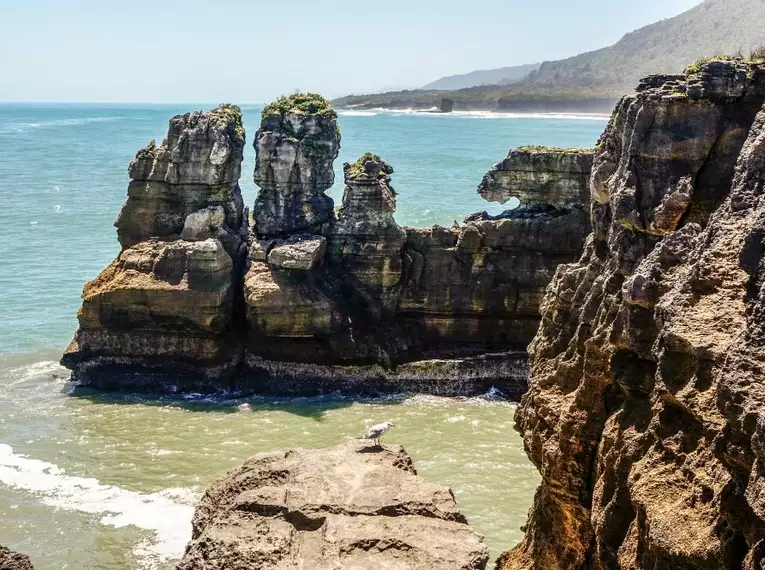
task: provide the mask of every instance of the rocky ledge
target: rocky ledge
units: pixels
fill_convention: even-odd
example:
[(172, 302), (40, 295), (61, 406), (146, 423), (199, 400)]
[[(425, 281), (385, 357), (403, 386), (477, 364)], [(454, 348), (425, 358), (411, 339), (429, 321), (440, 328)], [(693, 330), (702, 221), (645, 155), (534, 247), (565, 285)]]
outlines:
[(193, 521), (193, 535), (178, 570), (218, 570), (238, 568), (343, 568), (476, 570), (485, 569), (489, 555), (481, 537), (475, 534), (457, 508), (452, 492), (448, 488), (430, 484), (417, 476), (410, 457), (398, 446), (376, 446), (369, 443), (353, 442), (325, 450), (298, 450), (254, 456), (210, 487), (197, 507)]
[(595, 152), (592, 171), (593, 229), (580, 262), (559, 268), (542, 305), (542, 324), (530, 348), (532, 372), (529, 387), (516, 418), (527, 452), (543, 476), (521, 544), (500, 559), (499, 569), (759, 569), (765, 567), (765, 207), (765, 66), (736, 60), (711, 62), (691, 68), (684, 76), (652, 77), (642, 83), (638, 93), (620, 102)]
[[(131, 164), (128, 199), (116, 223), (123, 250), (115, 262), (85, 287), (77, 334), (62, 360), (78, 382), (103, 389), (211, 392), (225, 390), (301, 395), (336, 391), (371, 393), (412, 391), (451, 395), (483, 393), (494, 386), (513, 398), (526, 391), (526, 347), (538, 329), (542, 296), (558, 265), (575, 261), (590, 230), (588, 186), (592, 152), (579, 150), (515, 151), (488, 174), (478, 190), (487, 196), (520, 198), (521, 206), (495, 218), (481, 213), (449, 228), (403, 228), (395, 220), (398, 194), (393, 186), (393, 166), (370, 152), (344, 167), (345, 191), (338, 211), (325, 191), (332, 185), (340, 138), (336, 114), (322, 97), (302, 93), (265, 106), (255, 139), (256, 163), (254, 179), (261, 189), (250, 216), (245, 214), (238, 184), (245, 138), (239, 108), (229, 105), (172, 118), (165, 142), (142, 149)], [(508, 164), (526, 164), (509, 174)]]
[(5, 547), (0, 546), (0, 570), (35, 570), (30, 560), (27, 556), (14, 552)]

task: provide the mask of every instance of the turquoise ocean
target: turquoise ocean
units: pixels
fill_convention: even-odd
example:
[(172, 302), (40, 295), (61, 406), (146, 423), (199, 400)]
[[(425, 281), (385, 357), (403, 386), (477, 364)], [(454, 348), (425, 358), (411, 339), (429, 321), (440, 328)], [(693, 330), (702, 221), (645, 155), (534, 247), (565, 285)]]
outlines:
[[(253, 453), (295, 447), (326, 446), (341, 442), (373, 423), (391, 419), (401, 426), (388, 440), (406, 446), (423, 476), (453, 488), (459, 505), (495, 555), (517, 543), (539, 478), (512, 427), (514, 405), (488, 398), (452, 399), (400, 396), (360, 402), (339, 397), (288, 400), (253, 398), (227, 400), (189, 395), (157, 400), (135, 394), (72, 396), (66, 373), (56, 362), (74, 332), (82, 287), (120, 252), (113, 223), (126, 197), (128, 163), (138, 149), (164, 136), (170, 116), (212, 105), (0, 104), (0, 544), (28, 553), (39, 570), (172, 568), (189, 537), (193, 505), (208, 484)], [(337, 183), (330, 193), (338, 203), (342, 195), (342, 164), (370, 150), (393, 164), (399, 224), (420, 227), (446, 225), (477, 211), (502, 212), (503, 207), (483, 201), (475, 190), (484, 173), (513, 147), (522, 145), (593, 146), (607, 121), (601, 116), (464, 113), (441, 115), (408, 112), (340, 111), (342, 147), (336, 166)], [(259, 121), (259, 106), (243, 106), (247, 143), (241, 185), (246, 204), (251, 206), (258, 191), (252, 182), (255, 155), (251, 143)]]

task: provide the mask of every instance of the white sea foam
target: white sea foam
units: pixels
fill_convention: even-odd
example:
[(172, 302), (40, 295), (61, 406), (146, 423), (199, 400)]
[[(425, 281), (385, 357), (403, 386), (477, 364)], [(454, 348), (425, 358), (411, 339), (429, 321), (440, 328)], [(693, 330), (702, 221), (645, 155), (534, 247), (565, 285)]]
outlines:
[[(580, 120), (604, 122), (611, 118), (609, 114), (596, 113), (532, 112), (525, 113), (521, 112), (479, 111), (454, 111), (450, 113), (441, 113), (419, 109), (391, 109), (375, 108), (368, 111), (377, 114), (389, 114), (397, 116), (408, 115), (439, 117), (455, 117), (479, 119), (515, 119)], [(360, 113), (363, 111), (348, 111), (348, 113)]]
[(348, 110), (340, 111), (337, 113), (341, 116), (377, 116), (379, 112), (372, 111)]
[(40, 128), (54, 128), (64, 126), (75, 126), (90, 123), (94, 123), (118, 121), (122, 117), (85, 117), (81, 118), (74, 118), (37, 122), (11, 123), (4, 125), (0, 129), (0, 134), (16, 134), (29, 132), (30, 130)]
[(63, 377), (68, 375), (68, 371), (58, 362), (54, 361), (41, 361), (14, 368), (9, 371), (8, 376), (14, 380), (13, 384), (44, 377)]
[(149, 568), (164, 560), (180, 557), (191, 534), (191, 519), (193, 515), (193, 502), (196, 498), (190, 489), (169, 489), (155, 493), (147, 494), (126, 490), (116, 486), (102, 484), (96, 479), (67, 475), (64, 470), (53, 464), (15, 454), (9, 445), (0, 444), (0, 484), (35, 494), (43, 504), (51, 507), (91, 514), (100, 515), (102, 524), (117, 528), (132, 526), (153, 532), (155, 536), (140, 543), (133, 552), (143, 559), (144, 565)]

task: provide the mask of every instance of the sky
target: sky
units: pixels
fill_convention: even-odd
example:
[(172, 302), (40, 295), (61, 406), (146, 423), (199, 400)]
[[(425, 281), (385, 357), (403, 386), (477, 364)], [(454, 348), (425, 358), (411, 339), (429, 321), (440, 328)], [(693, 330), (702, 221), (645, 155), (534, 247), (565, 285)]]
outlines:
[(563, 58), (609, 45), (626, 33), (653, 22), (676, 15), (698, 4), (700, 0), (490, 0), (384, 0), (374, 2), (355, 0), (0, 0), (0, 101), (163, 102), (210, 102), (261, 103), (295, 90), (314, 91), (330, 97), (403, 88), (417, 88), (445, 75)]

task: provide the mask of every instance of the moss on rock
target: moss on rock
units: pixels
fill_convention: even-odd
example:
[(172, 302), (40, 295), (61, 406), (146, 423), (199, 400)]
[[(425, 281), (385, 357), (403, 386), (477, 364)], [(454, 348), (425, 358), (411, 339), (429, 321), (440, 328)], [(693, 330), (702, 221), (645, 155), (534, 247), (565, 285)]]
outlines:
[(283, 96), (265, 106), (262, 112), (262, 117), (264, 118), (270, 115), (285, 115), (290, 113), (322, 116), (331, 119), (336, 119), (337, 115), (327, 99), (318, 94), (312, 93), (298, 93), (288, 96)]
[(220, 105), (215, 109), (210, 112), (210, 114), (219, 117), (222, 121), (227, 122), (233, 121), (235, 126), (235, 135), (240, 141), (244, 142), (245, 138), (245, 131), (242, 120), (242, 112), (240, 107), (233, 104), (226, 103)]

